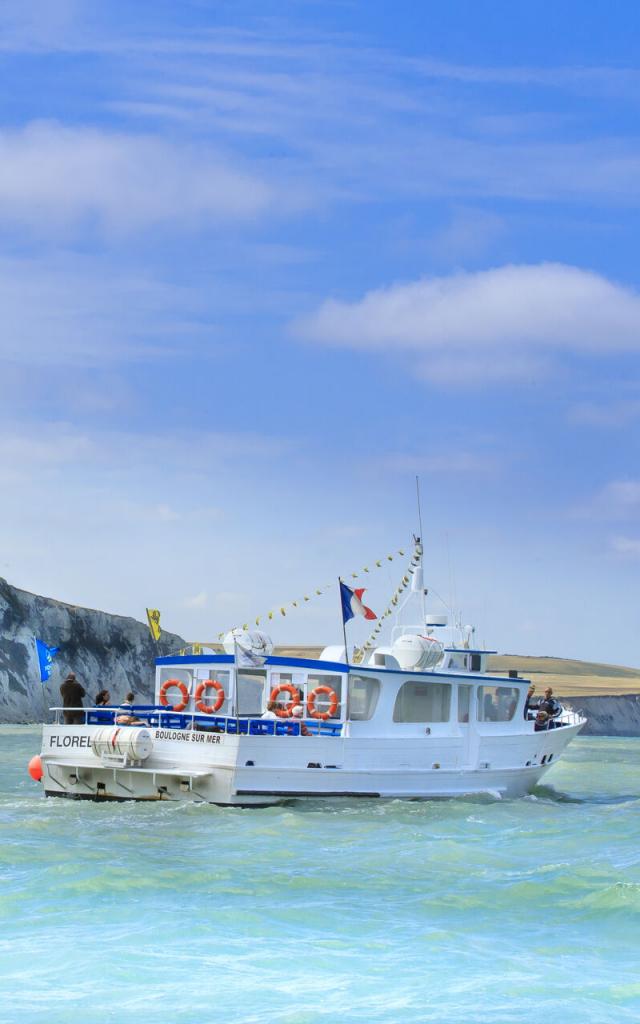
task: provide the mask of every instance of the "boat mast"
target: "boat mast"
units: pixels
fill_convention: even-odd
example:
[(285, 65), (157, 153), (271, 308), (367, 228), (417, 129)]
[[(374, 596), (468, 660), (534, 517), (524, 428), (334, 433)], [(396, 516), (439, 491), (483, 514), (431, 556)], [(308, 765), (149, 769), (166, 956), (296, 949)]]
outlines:
[(419, 477), (416, 474), (416, 491), (419, 531), (419, 535), (416, 539), (416, 549), (420, 556), (420, 560), (413, 575), (412, 582), (412, 591), (416, 592), (420, 591), (421, 611), (421, 627), (424, 627), (426, 623), (426, 598), (424, 585), (423, 568), (423, 554), (424, 550), (423, 541), (423, 531), (421, 511), (421, 502)]

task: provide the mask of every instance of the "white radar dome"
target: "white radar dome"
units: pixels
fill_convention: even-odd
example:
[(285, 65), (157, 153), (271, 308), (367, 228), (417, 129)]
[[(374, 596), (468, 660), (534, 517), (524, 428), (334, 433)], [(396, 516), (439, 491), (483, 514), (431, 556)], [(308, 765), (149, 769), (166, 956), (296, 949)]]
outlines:
[(224, 651), (228, 654), (234, 655), (236, 645), (245, 653), (259, 657), (267, 657), (272, 653), (273, 645), (271, 638), (266, 634), (258, 630), (248, 631), (241, 628), (236, 628), (225, 635), (223, 642)]
[(417, 635), (407, 634), (399, 637), (393, 644), (392, 653), (403, 670), (422, 670), (435, 667), (442, 659), (444, 652), (444, 645), (433, 638)]

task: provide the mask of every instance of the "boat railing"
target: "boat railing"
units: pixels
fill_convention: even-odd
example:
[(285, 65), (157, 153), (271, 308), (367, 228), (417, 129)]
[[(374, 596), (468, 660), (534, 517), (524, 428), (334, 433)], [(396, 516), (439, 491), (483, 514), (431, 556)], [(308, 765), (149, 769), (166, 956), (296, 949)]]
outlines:
[[(64, 712), (82, 713), (84, 719), (76, 724), (95, 725), (119, 725), (125, 728), (140, 725), (161, 729), (219, 733), (234, 735), (267, 736), (298, 736), (303, 732), (302, 725), (306, 728), (306, 735), (324, 736), (341, 736), (343, 727), (343, 722), (320, 719), (269, 719), (247, 716), (226, 716), (178, 712), (161, 705), (136, 705), (130, 708), (110, 707), (81, 708), (53, 707), (49, 710), (55, 714), (54, 725), (64, 725)], [(118, 722), (117, 718), (127, 717), (138, 721)]]
[[(546, 722), (538, 731), (544, 731), (556, 729), (561, 727), (574, 726), (584, 722), (584, 716), (570, 708), (562, 706), (562, 710), (556, 716), (548, 718)], [(527, 720), (533, 724), (536, 720), (537, 708), (530, 708), (527, 715)]]

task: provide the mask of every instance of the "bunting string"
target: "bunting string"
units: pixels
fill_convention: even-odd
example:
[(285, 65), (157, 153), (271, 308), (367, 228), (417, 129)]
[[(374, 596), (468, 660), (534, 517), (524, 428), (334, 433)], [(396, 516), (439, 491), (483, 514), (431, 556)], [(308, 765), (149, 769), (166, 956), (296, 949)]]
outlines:
[(393, 594), (386, 609), (378, 618), (376, 626), (366, 641), (354, 654), (354, 661), (359, 664), (367, 652), (374, 646), (387, 618), (391, 616), (396, 608), (403, 593), (411, 581), (412, 577), (421, 561), (423, 550), (422, 544), (418, 541), (410, 562), (401, 580)]
[[(242, 624), (242, 629), (249, 630), (253, 624), (258, 628), (261, 624), (271, 621), (278, 616), (284, 617), (294, 609), (300, 607), (334, 588), (337, 584), (333, 581), (311, 589), (301, 596), (293, 600), (280, 605), (261, 615), (256, 616), (254, 620)], [(368, 574), (383, 567), (387, 562), (392, 562), (399, 557), (405, 557), (405, 550), (399, 549), (381, 558), (373, 561), (368, 565), (341, 578), (345, 579), (356, 580), (363, 574)], [(227, 632), (223, 631), (216, 636), (218, 641), (223, 639)]]

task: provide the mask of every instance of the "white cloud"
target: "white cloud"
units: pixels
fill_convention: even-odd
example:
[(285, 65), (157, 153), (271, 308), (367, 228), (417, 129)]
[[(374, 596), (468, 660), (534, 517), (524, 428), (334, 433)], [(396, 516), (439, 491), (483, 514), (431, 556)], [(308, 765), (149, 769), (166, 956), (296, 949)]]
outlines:
[(416, 372), (442, 380), (511, 378), (539, 374), (550, 353), (566, 351), (593, 354), (640, 351), (640, 296), (630, 289), (611, 282), (600, 275), (571, 266), (552, 264), (508, 266), (482, 271), (396, 284), (369, 292), (357, 302), (328, 300), (315, 312), (294, 323), (293, 331), (307, 341), (368, 351), (409, 353)]
[(632, 479), (610, 481), (594, 496), (592, 500), (576, 510), (576, 515), (580, 518), (586, 518), (610, 520), (627, 520), (640, 519), (640, 480)]
[(208, 599), (207, 591), (201, 591), (195, 595), (185, 599), (184, 604), (186, 608), (195, 609), (207, 607)]
[(613, 399), (605, 405), (590, 402), (578, 403), (569, 410), (569, 421), (575, 424), (602, 427), (623, 427), (640, 418), (640, 399), (627, 399), (617, 400)]
[(202, 315), (203, 297), (190, 288), (153, 279), (138, 272), (117, 269), (100, 259), (85, 255), (81, 257), (62, 251), (31, 259), (0, 259), (0, 308), (2, 312), (2, 329), (0, 333), (0, 358), (20, 365), (89, 366), (175, 354), (179, 351), (182, 356), (204, 337), (209, 345), (215, 344), (215, 327)]
[(231, 165), (210, 147), (200, 144), (179, 144), (153, 136), (108, 132), (95, 128), (68, 127), (55, 122), (34, 122), (21, 129), (0, 132), (0, 217), (6, 221), (23, 223), (39, 233), (66, 226), (84, 227), (96, 222), (100, 228), (123, 235), (161, 224), (191, 228), (211, 223), (255, 219), (272, 203), (273, 195), (269, 186), (255, 176)]
[(613, 551), (622, 556), (631, 559), (640, 558), (640, 538), (633, 538), (625, 536), (616, 536), (611, 541), (611, 547)]

